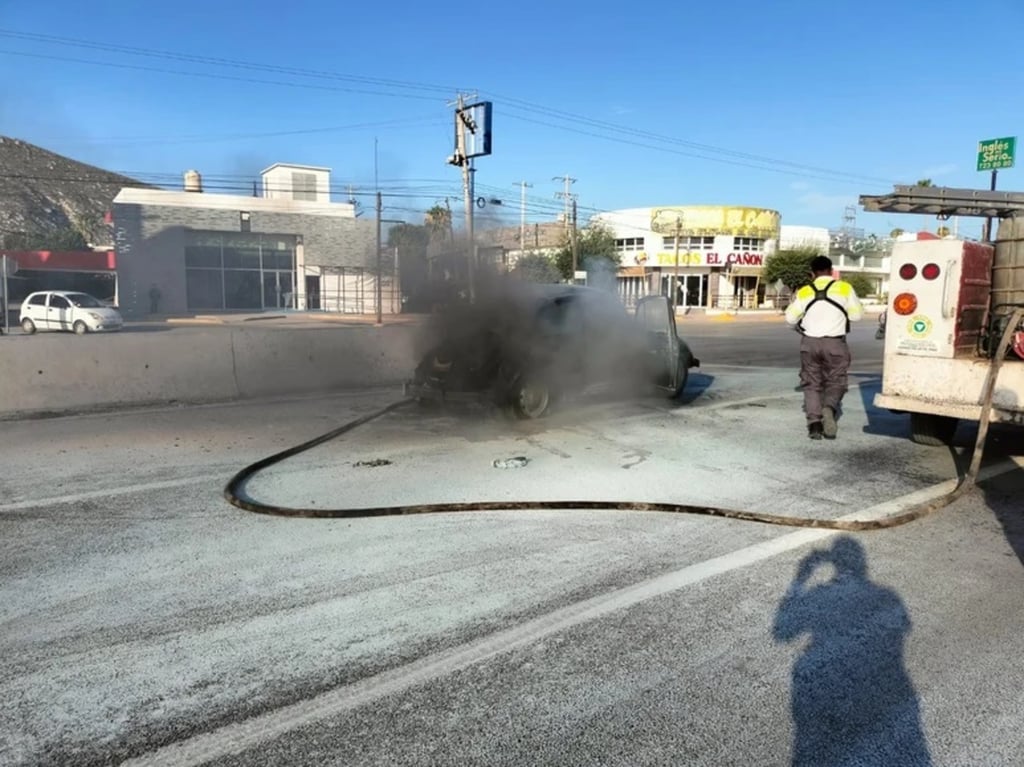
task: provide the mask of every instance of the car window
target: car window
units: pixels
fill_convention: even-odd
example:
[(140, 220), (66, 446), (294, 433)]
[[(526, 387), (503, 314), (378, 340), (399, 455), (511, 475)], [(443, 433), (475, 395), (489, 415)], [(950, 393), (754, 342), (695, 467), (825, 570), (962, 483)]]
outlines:
[(30, 297), (28, 301), (29, 305), (40, 306), (46, 306), (46, 294), (35, 294)]
[(66, 309), (70, 306), (67, 300), (62, 296), (53, 295), (50, 299), (50, 308)]
[(73, 305), (79, 308), (103, 308), (101, 302), (87, 294), (78, 293), (76, 294), (69, 294), (67, 297)]

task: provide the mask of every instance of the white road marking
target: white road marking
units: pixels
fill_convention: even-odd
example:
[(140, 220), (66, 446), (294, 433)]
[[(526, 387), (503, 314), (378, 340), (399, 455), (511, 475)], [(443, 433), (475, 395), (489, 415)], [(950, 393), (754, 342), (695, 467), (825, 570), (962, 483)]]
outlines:
[[(755, 564), (780, 554), (838, 534), (831, 530), (801, 529), (646, 581), (564, 607), (519, 625), (276, 710), (171, 744), (123, 763), (127, 767), (187, 767), (236, 754), (295, 730), (344, 713), (382, 698), (437, 679), (579, 625), (687, 587), (712, 577)], [(888, 517), (912, 506), (939, 498), (955, 489), (956, 481), (950, 480), (840, 518), (866, 520)], [(1024, 458), (1012, 458), (982, 469), (979, 480), (988, 479), (1024, 466)]]
[[(798, 399), (803, 397), (803, 391), (782, 392), (775, 394), (763, 394), (745, 398), (715, 402), (706, 405), (698, 403), (704, 401), (699, 398), (685, 408), (678, 408), (666, 412), (671, 415), (679, 417), (685, 416), (691, 411), (702, 411), (715, 410), (774, 400)], [(848, 387), (850, 391), (879, 384), (877, 379), (863, 381), (850, 381)]]
[(169, 489), (211, 481), (218, 481), (225, 484), (229, 477), (225, 473), (197, 475), (170, 480), (121, 486), (116, 488), (90, 491), (65, 495), (23, 500), (11, 503), (0, 504), (0, 514), (32, 508), (62, 505), (101, 498), (105, 498), (157, 490)]

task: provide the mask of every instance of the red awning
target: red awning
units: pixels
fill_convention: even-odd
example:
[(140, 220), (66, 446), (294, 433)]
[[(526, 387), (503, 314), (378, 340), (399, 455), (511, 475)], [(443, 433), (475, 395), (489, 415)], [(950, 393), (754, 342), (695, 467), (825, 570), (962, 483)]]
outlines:
[(112, 251), (0, 251), (0, 254), (8, 256), (18, 264), (19, 269), (30, 270), (53, 270), (76, 271), (116, 271), (116, 253)]

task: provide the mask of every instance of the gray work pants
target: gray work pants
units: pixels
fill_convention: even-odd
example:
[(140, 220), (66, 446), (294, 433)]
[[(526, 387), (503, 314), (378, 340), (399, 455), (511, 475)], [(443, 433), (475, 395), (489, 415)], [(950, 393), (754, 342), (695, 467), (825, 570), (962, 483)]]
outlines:
[(800, 351), (801, 362), (800, 379), (804, 393), (804, 407), (808, 423), (822, 421), (822, 407), (831, 407), (837, 414), (840, 403), (848, 388), (848, 373), (851, 361), (851, 354), (844, 338), (818, 338), (802, 336)]

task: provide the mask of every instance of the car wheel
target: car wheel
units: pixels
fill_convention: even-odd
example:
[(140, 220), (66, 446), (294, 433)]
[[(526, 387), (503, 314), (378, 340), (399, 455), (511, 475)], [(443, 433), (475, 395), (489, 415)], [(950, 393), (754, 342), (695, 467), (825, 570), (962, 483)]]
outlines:
[(88, 327), (84, 321), (79, 320), (74, 323), (73, 328), (74, 333), (78, 335), (85, 335), (88, 331)]
[(552, 398), (550, 387), (538, 378), (522, 377), (512, 389), (511, 404), (514, 414), (521, 419), (536, 419), (542, 417), (548, 411)]
[(677, 360), (676, 385), (670, 393), (670, 398), (675, 399), (679, 398), (685, 390), (688, 380), (689, 374), (690, 360), (687, 355), (679, 354)]
[(25, 334), (34, 334), (36, 331), (36, 327), (34, 323), (31, 319), (26, 317), (22, 320), (21, 325), (22, 329)]
[(948, 446), (953, 443), (958, 424), (958, 419), (954, 417), (940, 416), (927, 413), (911, 413), (910, 422), (911, 440), (917, 444), (938, 447)]

